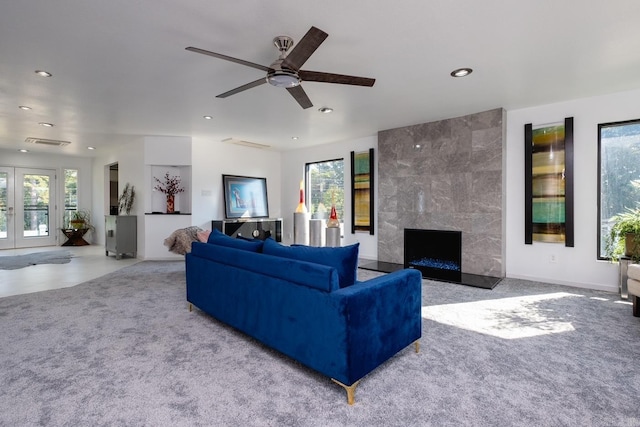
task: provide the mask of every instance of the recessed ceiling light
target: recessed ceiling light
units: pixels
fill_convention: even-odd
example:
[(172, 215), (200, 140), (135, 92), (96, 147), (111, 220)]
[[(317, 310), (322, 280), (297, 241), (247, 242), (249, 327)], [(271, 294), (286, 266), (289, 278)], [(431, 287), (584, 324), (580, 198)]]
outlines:
[(204, 119), (210, 120), (214, 117), (207, 115), (203, 116)]
[(294, 136), (290, 139), (294, 140), (298, 140), (300, 138), (296, 136)]
[(453, 77), (463, 77), (467, 76), (473, 72), (474, 71), (470, 68), (460, 68), (455, 70), (454, 70), (449, 74)]
[(39, 122), (38, 124), (45, 127), (54, 127), (55, 125), (51, 123), (43, 122)]
[(52, 74), (46, 71), (42, 70), (36, 70), (35, 73), (40, 76), (45, 77), (51, 77), (52, 75)]
[(22, 153), (28, 153), (29, 151), (30, 150), (22, 149), (17, 150)]
[(89, 150), (95, 150), (95, 147), (89, 146), (86, 148)]
[(322, 107), (317, 111), (321, 111), (319, 112), (326, 114), (333, 112), (333, 109), (329, 107)]
[(21, 106), (18, 107), (19, 109), (24, 110), (31, 110), (32, 108), (30, 107), (21, 105)]

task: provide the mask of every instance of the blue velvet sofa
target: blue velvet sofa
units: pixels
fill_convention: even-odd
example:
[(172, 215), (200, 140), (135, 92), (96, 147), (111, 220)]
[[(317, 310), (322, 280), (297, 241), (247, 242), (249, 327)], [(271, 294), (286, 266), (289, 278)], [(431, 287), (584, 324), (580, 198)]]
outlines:
[[(238, 243), (241, 240), (213, 234), (208, 243), (194, 242), (190, 253), (186, 254), (186, 293), (188, 302), (213, 317), (251, 336), (268, 346), (327, 376), (346, 389), (349, 404), (353, 404), (355, 389), (360, 379), (404, 348), (414, 342), (418, 352), (418, 340), (421, 336), (421, 274), (414, 270), (402, 270), (363, 282), (356, 281), (358, 245), (336, 248), (287, 247), (274, 241)], [(316, 259), (321, 263), (307, 261)]]

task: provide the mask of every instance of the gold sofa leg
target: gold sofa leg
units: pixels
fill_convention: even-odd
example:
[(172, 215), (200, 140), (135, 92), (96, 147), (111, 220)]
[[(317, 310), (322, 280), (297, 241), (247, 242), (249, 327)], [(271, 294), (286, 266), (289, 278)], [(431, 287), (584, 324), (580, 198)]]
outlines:
[(414, 344), (415, 344), (415, 352), (418, 353), (419, 353), (420, 349), (420, 344), (419, 340), (416, 340)]
[(193, 307), (191, 303), (189, 303), (188, 310), (190, 312), (192, 312), (192, 307)]
[(331, 378), (331, 380), (345, 389), (347, 393), (347, 400), (349, 405), (353, 405), (355, 401), (355, 390), (360, 381), (361, 380), (355, 381), (352, 385), (348, 386), (335, 379)]

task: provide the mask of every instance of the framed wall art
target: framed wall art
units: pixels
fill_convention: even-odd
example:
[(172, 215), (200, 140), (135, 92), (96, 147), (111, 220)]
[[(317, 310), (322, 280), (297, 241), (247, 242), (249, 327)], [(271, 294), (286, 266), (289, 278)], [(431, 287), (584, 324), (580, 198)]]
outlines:
[(574, 247), (574, 231), (573, 210), (574, 202), (573, 179), (573, 118), (569, 117), (562, 122), (540, 125), (526, 124), (524, 128), (525, 132), (525, 244), (530, 244), (534, 241), (552, 243), (563, 243), (568, 247)]
[(351, 158), (352, 206), (352, 235), (357, 231), (364, 232), (374, 235), (374, 203), (373, 199), (374, 191), (374, 149), (372, 148), (367, 151), (359, 152), (351, 152)]
[(262, 178), (228, 175), (222, 175), (225, 205), (225, 215), (227, 219), (240, 218), (267, 218), (269, 215), (266, 178)]

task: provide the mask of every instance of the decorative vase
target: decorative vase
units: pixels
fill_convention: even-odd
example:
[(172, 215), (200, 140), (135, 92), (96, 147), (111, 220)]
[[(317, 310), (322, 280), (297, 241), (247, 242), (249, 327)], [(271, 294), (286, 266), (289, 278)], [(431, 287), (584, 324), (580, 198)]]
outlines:
[(304, 181), (302, 180), (300, 181), (299, 200), (299, 204), (295, 212), (298, 213), (307, 213), (307, 208), (305, 204), (304, 195)]
[(175, 195), (167, 195), (167, 200), (166, 213), (170, 214), (174, 213), (175, 209), (174, 200)]
[(335, 205), (335, 193), (332, 193), (332, 205), (331, 207), (329, 221), (328, 219), (327, 226), (329, 228), (338, 228), (341, 226), (340, 225)]

